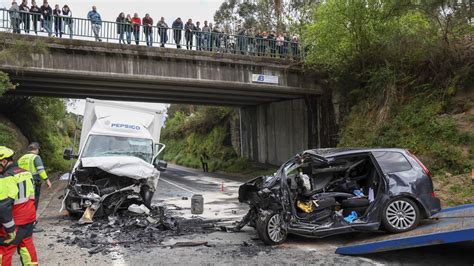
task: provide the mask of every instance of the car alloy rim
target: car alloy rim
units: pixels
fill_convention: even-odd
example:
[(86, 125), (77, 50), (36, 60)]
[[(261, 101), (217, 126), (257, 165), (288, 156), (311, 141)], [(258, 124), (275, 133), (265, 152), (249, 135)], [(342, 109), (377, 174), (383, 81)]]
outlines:
[(285, 236), (285, 231), (281, 228), (282, 220), (280, 214), (274, 214), (269, 220), (267, 226), (267, 231), (269, 236), (271, 240), (275, 242), (279, 242), (283, 240)]
[(386, 215), (387, 219), (391, 226), (400, 230), (405, 230), (411, 227), (415, 223), (416, 217), (416, 212), (414, 207), (408, 202), (404, 200), (397, 200), (391, 203), (390, 203), (386, 211)]

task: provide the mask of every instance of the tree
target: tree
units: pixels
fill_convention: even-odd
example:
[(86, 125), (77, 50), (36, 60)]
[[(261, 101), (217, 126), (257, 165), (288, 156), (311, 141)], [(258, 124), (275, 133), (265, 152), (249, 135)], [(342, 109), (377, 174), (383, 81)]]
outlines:
[(0, 71), (0, 96), (2, 95), (9, 90), (14, 89), (15, 87), (15, 85), (11, 83), (10, 79), (9, 78), (8, 74)]

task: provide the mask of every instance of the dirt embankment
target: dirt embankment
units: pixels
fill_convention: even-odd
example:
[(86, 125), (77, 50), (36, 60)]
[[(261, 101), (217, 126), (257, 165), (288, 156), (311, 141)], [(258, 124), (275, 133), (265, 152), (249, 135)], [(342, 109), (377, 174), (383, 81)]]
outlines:
[[(467, 172), (460, 175), (452, 175), (448, 173), (442, 177), (434, 179), (436, 189), (438, 190), (438, 194), (445, 206), (451, 206), (461, 204), (474, 203), (474, 185), (471, 178), (471, 172)], [(459, 92), (453, 97), (447, 111), (447, 115), (454, 119), (457, 129), (461, 134), (465, 134), (474, 138), (474, 86), (470, 90)], [(470, 160), (472, 171), (474, 170), (474, 144), (472, 141), (461, 147), (465, 156), (469, 158)]]
[(28, 143), (28, 139), (24, 136), (19, 128), (7, 118), (2, 114), (0, 114), (0, 144), (8, 147), (14, 150), (17, 156), (23, 154), (26, 150)]

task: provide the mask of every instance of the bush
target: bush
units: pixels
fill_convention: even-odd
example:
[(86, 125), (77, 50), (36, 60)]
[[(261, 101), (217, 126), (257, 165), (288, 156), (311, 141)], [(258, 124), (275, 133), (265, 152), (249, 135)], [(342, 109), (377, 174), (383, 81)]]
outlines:
[(42, 145), (41, 155), (49, 171), (65, 171), (70, 167), (69, 163), (62, 158), (62, 153), (64, 148), (72, 145), (72, 138), (75, 127), (74, 117), (67, 113), (64, 101), (60, 99), (35, 97), (31, 98), (10, 97), (4, 96), (0, 101), (2, 104), (2, 112), (7, 115), (14, 124), (17, 125), (29, 141), (37, 141)]

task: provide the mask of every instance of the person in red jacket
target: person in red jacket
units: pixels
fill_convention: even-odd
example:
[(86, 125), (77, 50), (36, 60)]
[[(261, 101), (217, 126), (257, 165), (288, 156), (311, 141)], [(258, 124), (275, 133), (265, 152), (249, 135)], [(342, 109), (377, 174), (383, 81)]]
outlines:
[(13, 164), (14, 151), (4, 146), (0, 146), (0, 261), (2, 266), (10, 266), (12, 262), (12, 256), (17, 249), (23, 265), (36, 265), (38, 262), (36, 251), (32, 238), (34, 223), (36, 220), (36, 216), (34, 192), (33, 177), (29, 172), (18, 167)]
[(153, 20), (148, 13), (147, 15), (142, 19), (143, 29), (145, 36), (146, 42), (149, 47), (153, 46)]
[(135, 39), (136, 45), (139, 45), (140, 39), (140, 34), (141, 20), (137, 13), (135, 13), (132, 19), (132, 26), (133, 34)]

